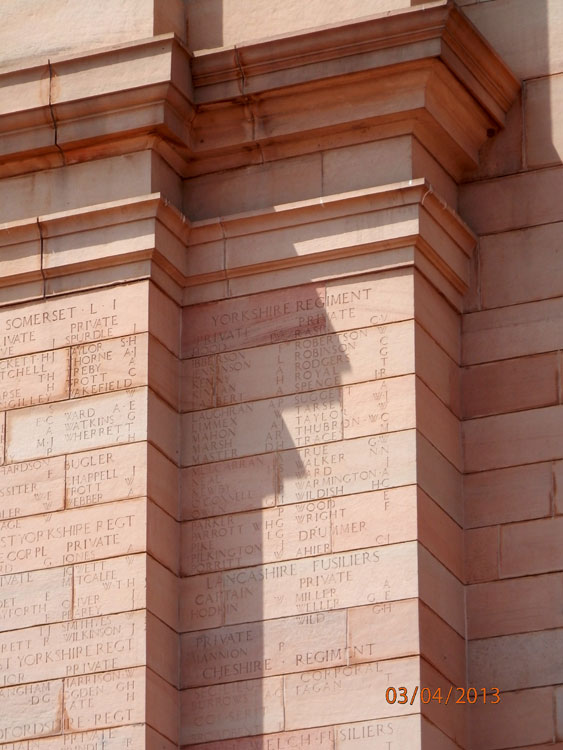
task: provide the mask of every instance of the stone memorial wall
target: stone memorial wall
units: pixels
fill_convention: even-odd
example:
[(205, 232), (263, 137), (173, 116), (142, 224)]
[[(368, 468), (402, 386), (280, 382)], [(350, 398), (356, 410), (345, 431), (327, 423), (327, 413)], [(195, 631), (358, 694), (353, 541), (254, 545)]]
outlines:
[(254, 0), (203, 0), (147, 1), (16, 0), (1, 13), (0, 46), (0, 750), (556, 750), (563, 747), (560, 590), (561, 403), (558, 248), (560, 160), (556, 133), (563, 19), (556, 0), (517, 0), (363, 0), (275, 4)]

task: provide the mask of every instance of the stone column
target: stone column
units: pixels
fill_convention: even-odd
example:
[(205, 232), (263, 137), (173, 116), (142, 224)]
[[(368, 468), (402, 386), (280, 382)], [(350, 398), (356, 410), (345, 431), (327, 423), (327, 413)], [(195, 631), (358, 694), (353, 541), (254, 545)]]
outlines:
[[(184, 205), (192, 220), (189, 241), (190, 274), (183, 313), (181, 614), (181, 744), (201, 750), (308, 747), (336, 749), (467, 748), (465, 707), (457, 701), (466, 685), (459, 372), (460, 318), (476, 238), (456, 214), (457, 181), (476, 161), (479, 144), (497, 129), (518, 86), (456, 12), (443, 6), (308, 35), (238, 47), (194, 60), (195, 98), (203, 102), (193, 123), (207, 150), (191, 163)], [(330, 51), (346, 44), (367, 45), (340, 70)], [(477, 84), (476, 53), (495, 86)], [(311, 63), (322, 53), (334, 77)], [(279, 72), (290, 53), (303, 64)], [(245, 137), (243, 152), (232, 139), (235, 132)], [(218, 173), (219, 155), (230, 170)]]

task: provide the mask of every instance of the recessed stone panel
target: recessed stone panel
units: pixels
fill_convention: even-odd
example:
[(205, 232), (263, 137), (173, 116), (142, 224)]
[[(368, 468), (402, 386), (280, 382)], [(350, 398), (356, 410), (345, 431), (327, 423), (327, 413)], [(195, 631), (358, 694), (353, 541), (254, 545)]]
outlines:
[(92, 449), (116, 444), (139, 441), (146, 438), (147, 420), (147, 390), (142, 388), (115, 394), (105, 394), (52, 405), (35, 407), (7, 412), (7, 461), (19, 461), (45, 457), (50, 455)]

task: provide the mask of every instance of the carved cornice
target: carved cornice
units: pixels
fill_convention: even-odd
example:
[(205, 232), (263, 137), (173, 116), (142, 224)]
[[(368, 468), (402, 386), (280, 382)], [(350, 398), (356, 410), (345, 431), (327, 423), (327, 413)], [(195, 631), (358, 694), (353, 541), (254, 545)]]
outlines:
[(441, 0), (421, 7), (287, 36), (191, 56), (179, 41), (169, 34), (147, 40), (5, 70), (0, 75), (0, 86), (4, 93), (0, 110), (0, 177), (153, 146), (184, 176), (277, 159), (317, 149), (338, 135), (340, 144), (413, 132), (455, 179), (475, 166), (480, 144), (503, 123), (505, 113), (518, 92), (518, 81), (452, 3)]

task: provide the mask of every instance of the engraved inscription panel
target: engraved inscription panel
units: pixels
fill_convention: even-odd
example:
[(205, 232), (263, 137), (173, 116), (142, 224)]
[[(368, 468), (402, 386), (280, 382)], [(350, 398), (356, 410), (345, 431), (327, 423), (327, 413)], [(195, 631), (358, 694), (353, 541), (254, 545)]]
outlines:
[(44, 350), (48, 348), (54, 349), (75, 344), (81, 344), (147, 330), (148, 319), (147, 305), (140, 302), (148, 297), (148, 284), (144, 282), (140, 284), (124, 285), (115, 290), (110, 289), (75, 295), (70, 298), (56, 299), (31, 303), (14, 308), (0, 310), (0, 358), (22, 355)]
[(278, 457), (280, 464), (280, 504), (301, 502), (416, 483), (416, 434), (414, 430), (397, 432), (281, 452)]
[(298, 671), (321, 665), (334, 666), (347, 663), (346, 632), (346, 612), (338, 611), (247, 624), (184, 634), (181, 639), (182, 669), (182, 685), (186, 687), (236, 681)]
[(68, 732), (139, 723), (145, 719), (144, 709), (146, 699), (145, 668), (133, 668), (64, 678), (64, 731)]
[[(60, 750), (70, 748), (74, 750), (132, 750), (132, 748), (142, 748), (145, 742), (146, 732), (145, 724), (122, 727), (114, 727), (97, 731), (87, 731), (83, 733), (75, 733), (75, 732), (31, 742), (18, 742), (8, 746), (5, 750)], [(164, 738), (160, 739), (162, 750), (173, 750), (172, 746)]]
[(61, 732), (62, 724), (63, 680), (52, 680), (54, 681), (0, 688), (0, 742), (5, 743), (57, 734)]
[(301, 286), (184, 308), (182, 356), (189, 358), (312, 336), (362, 327), (374, 326), (413, 318), (413, 282), (411, 273), (404, 273), (383, 274), (353, 280), (330, 282), (325, 285)]
[(182, 744), (188, 744), (218, 739), (280, 731), (284, 726), (283, 685), (281, 677), (266, 677), (266, 678), (185, 690), (181, 695), (181, 710), (183, 718), (180, 737)]
[(16, 573), (10, 573), (0, 576), (0, 631), (12, 630), (16, 624), (19, 628), (71, 618), (73, 571), (69, 568), (60, 567), (52, 570), (39, 570)]
[(92, 342), (72, 348), (71, 397), (74, 398), (130, 388), (148, 384), (148, 333), (143, 334), (131, 335), (109, 340)]
[(313, 392), (189, 413), (183, 416), (184, 445), (183, 450), (183, 462), (186, 466), (217, 461), (306, 445), (342, 439), (342, 408), (339, 388)]
[(19, 356), (0, 360), (0, 409), (12, 409), (46, 403), (68, 398), (69, 390), (69, 371), (70, 353), (69, 348), (53, 350)]
[(76, 618), (89, 618), (107, 614), (144, 608), (146, 604), (146, 556), (141, 554), (93, 561), (74, 566), (74, 590), (72, 616)]
[(293, 560), (289, 562), (271, 564), (184, 579), (182, 591), (184, 627), (186, 631), (218, 626), (222, 622), (229, 624), (302, 614), (303, 615), (360, 605), (409, 598), (417, 595), (417, 553), (416, 542), (365, 549), (333, 555)]
[(230, 512), (235, 512), (276, 505), (276, 457), (272, 454), (254, 456), (213, 464), (207, 464), (187, 468), (182, 471), (182, 518), (196, 518), (212, 516)]
[(217, 356), (217, 404), (221, 405), (312, 390), (319, 390), (336, 386), (404, 374), (414, 371), (414, 329), (412, 320), (392, 325), (351, 330), (343, 332), (221, 354)]
[(286, 676), (285, 681), (285, 694), (286, 728), (291, 729), (308, 726), (312, 723), (338, 723), (346, 721), (357, 721), (380, 716), (391, 716), (411, 713), (418, 711), (419, 700), (412, 705), (388, 704), (384, 698), (388, 686), (407, 686), (409, 696), (420, 680), (419, 659), (412, 657), (402, 659), (299, 673)]
[(215, 405), (216, 377), (216, 357), (212, 355), (184, 360), (181, 364), (181, 394), (180, 411), (190, 411), (208, 408)]
[(0, 573), (14, 573), (129, 554), (145, 550), (146, 541), (146, 503), (140, 499), (83, 509), (75, 509), (0, 522)]
[[(287, 750), (298, 747), (393, 749), (388, 742), (417, 740), (420, 730), (393, 717), (419, 710), (418, 706), (391, 706), (385, 702), (385, 688), (392, 684), (412, 686), (420, 682), (417, 606), (418, 577), (414, 304), (412, 271), (406, 269), (251, 295), (184, 309), (182, 389), (182, 528), (180, 593), (182, 744), (214, 750)], [(276, 688), (283, 689), (283, 723), (275, 724), (280, 710)]]
[(348, 386), (342, 389), (343, 407), (343, 438), (350, 438), (416, 427), (415, 396), (415, 375), (405, 376)]
[(399, 717), (386, 717), (382, 719), (334, 726), (315, 727), (255, 737), (240, 738), (195, 745), (192, 750), (294, 750), (302, 748), (309, 750), (393, 750), (401, 748), (415, 748), (420, 741), (420, 718), (416, 715)]
[(66, 507), (79, 507), (121, 499), (138, 497), (146, 494), (147, 477), (146, 479), (147, 448), (145, 443), (133, 443), (92, 451), (68, 455), (65, 462), (66, 472)]
[(137, 441), (146, 439), (147, 421), (147, 392), (145, 388), (141, 388), (114, 394), (105, 394), (67, 402), (16, 410), (7, 414), (7, 432), (8, 436), (6, 452), (8, 461), (21, 461), (69, 452), (103, 447), (107, 445)]
[(65, 481), (64, 457), (59, 456), (47, 459), (38, 459), (21, 463), (7, 464), (0, 467), (0, 520), (4, 520), (62, 509), (64, 505)]
[(184, 523), (182, 529), (182, 572), (187, 575), (247, 566), (268, 562), (324, 554), (335, 551), (395, 543), (416, 538), (416, 487), (400, 488), (283, 506), (272, 509), (223, 516)]
[(142, 665), (145, 658), (145, 614), (141, 611), (94, 618), (88, 618), (0, 633), (0, 685), (7, 686), (17, 683), (35, 682), (49, 679), (118, 669)]

